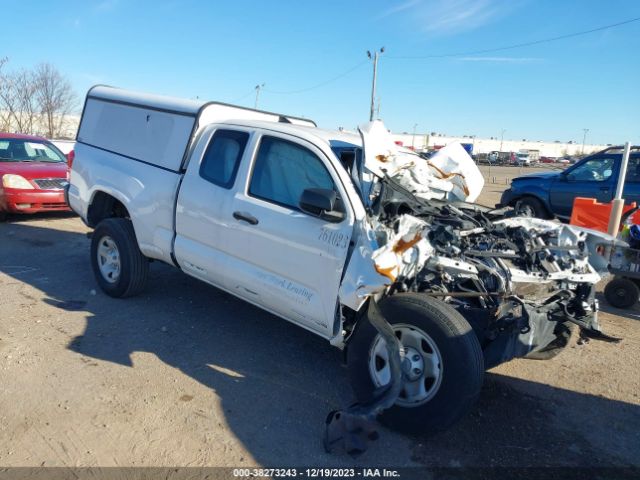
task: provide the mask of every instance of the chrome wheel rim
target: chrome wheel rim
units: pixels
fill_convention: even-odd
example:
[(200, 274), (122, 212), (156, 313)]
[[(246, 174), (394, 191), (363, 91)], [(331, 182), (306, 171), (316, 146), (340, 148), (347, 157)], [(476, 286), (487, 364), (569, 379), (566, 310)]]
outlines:
[[(395, 405), (406, 407), (414, 407), (424, 404), (434, 397), (441, 385), (443, 368), (441, 355), (433, 339), (422, 330), (412, 325), (404, 324), (394, 324), (392, 327), (402, 346), (401, 351), (403, 378), (403, 387)], [(370, 375), (376, 387), (381, 387), (390, 383), (390, 371), (386, 343), (381, 336), (377, 335), (371, 347), (369, 358), (369, 367)]]
[(97, 250), (97, 260), (100, 273), (104, 280), (112, 284), (118, 281), (121, 271), (121, 263), (119, 251), (115, 242), (110, 236), (105, 236), (100, 239)]
[(517, 213), (521, 216), (530, 217), (534, 217), (535, 215), (534, 209), (529, 205), (523, 205), (519, 203), (517, 207)]

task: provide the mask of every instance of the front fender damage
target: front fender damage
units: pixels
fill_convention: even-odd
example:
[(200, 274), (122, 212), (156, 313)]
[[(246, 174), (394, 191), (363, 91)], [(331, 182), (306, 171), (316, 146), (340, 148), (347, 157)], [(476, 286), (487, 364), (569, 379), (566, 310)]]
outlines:
[(355, 231), (354, 247), (350, 253), (350, 257), (339, 290), (339, 298), (340, 304), (358, 312), (369, 297), (382, 294), (388, 288), (391, 283), (388, 278), (380, 274), (372, 261), (373, 252), (379, 248), (374, 232), (369, 224), (361, 221), (356, 224)]

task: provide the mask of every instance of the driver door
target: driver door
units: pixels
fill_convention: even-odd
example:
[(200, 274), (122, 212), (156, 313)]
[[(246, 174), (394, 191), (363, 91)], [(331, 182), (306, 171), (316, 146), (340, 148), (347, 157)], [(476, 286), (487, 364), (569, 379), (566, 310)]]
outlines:
[(604, 156), (587, 158), (573, 167), (568, 169), (554, 181), (551, 187), (550, 200), (553, 212), (558, 216), (567, 218), (571, 216), (574, 199), (578, 197), (593, 198), (602, 203), (606, 203), (611, 201), (615, 192), (615, 178), (616, 162), (614, 156)]
[[(227, 230), (229, 248), (231, 252), (226, 279), (228, 290), (245, 299), (327, 338), (332, 337), (339, 287), (354, 225), (354, 213), (334, 165), (319, 148), (299, 138), (275, 132), (265, 132), (258, 140), (252, 162), (244, 165), (239, 177), (246, 179), (236, 190), (230, 210), (233, 217)], [(344, 216), (341, 221), (331, 222), (302, 211), (299, 206), (301, 194), (306, 188), (321, 188), (334, 190), (341, 200)]]

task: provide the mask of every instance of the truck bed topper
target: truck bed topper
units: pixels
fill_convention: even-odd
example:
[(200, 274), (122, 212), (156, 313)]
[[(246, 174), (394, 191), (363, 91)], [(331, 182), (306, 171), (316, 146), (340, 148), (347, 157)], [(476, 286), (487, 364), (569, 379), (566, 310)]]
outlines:
[(288, 115), (261, 111), (219, 102), (209, 102), (162, 96), (126, 90), (108, 86), (94, 86), (87, 93), (77, 137), (78, 142), (128, 158), (178, 173), (184, 168), (190, 143), (193, 137), (200, 127), (212, 123), (239, 119), (269, 121), (315, 127), (316, 123), (311, 120)]

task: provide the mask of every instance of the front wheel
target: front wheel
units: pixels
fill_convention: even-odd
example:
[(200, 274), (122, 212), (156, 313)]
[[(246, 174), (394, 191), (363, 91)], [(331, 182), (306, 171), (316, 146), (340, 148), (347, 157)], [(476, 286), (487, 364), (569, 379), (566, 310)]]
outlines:
[(113, 297), (125, 297), (132, 296), (142, 291), (146, 283), (148, 272), (148, 260), (140, 251), (131, 221), (123, 218), (109, 218), (100, 222), (93, 233), (91, 245), (91, 255), (92, 265), (97, 282), (103, 291)]
[[(406, 293), (388, 297), (380, 302), (380, 309), (402, 344), (403, 388), (394, 406), (382, 413), (381, 420), (390, 427), (404, 432), (429, 434), (444, 430), (468, 412), (478, 398), (482, 384), (484, 372), (483, 356), (479, 342), (468, 322), (453, 308), (444, 302), (420, 294)], [(363, 319), (357, 327), (349, 344), (347, 354), (347, 363), (350, 380), (358, 401), (364, 403), (371, 400), (374, 390), (390, 382), (390, 371), (385, 343), (371, 323)]]
[(544, 219), (548, 219), (549, 215), (546, 209), (540, 200), (536, 198), (532, 197), (524, 197), (516, 201), (514, 208), (519, 216), (532, 217)]

